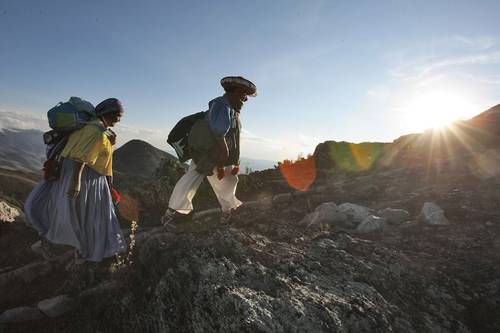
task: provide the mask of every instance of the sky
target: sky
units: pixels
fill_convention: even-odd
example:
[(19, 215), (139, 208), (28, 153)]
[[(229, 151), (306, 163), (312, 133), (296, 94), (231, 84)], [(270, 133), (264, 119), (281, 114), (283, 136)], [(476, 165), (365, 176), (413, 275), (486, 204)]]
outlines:
[(46, 112), (57, 103), (76, 95), (96, 104), (107, 97), (118, 97), (123, 103), (127, 112), (116, 130), (122, 143), (133, 138), (143, 139), (163, 150), (167, 150), (166, 138), (170, 130), (181, 117), (207, 109), (210, 100), (224, 93), (218, 81), (226, 75), (242, 75), (256, 84), (259, 96), (249, 99), (242, 111), (242, 155), (251, 158), (278, 161), (312, 153), (317, 144), (327, 140), (359, 142), (373, 141), (390, 142), (402, 135), (441, 125), (453, 119), (466, 119), (500, 103), (500, 27), (498, 20), (500, 1), (381, 0), (377, 1), (293, 0), (172, 1), (50, 0), (44, 1), (0, 0), (0, 113), (25, 127), (44, 125)]

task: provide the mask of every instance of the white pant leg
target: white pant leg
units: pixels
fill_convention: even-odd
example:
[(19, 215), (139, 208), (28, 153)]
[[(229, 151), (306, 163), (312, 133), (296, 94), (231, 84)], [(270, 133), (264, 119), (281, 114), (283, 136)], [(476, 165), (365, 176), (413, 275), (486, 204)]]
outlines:
[(221, 210), (225, 212), (238, 207), (243, 203), (237, 199), (235, 194), (238, 181), (238, 175), (231, 175), (231, 168), (225, 168), (225, 175), (223, 179), (219, 180), (217, 176), (217, 170), (215, 169), (213, 175), (206, 177), (212, 187), (221, 206)]
[(176, 184), (170, 198), (169, 203), (169, 208), (173, 209), (180, 213), (185, 214), (190, 213), (193, 209), (192, 200), (195, 195), (205, 176), (197, 172), (195, 163), (191, 161), (188, 171), (182, 176)]

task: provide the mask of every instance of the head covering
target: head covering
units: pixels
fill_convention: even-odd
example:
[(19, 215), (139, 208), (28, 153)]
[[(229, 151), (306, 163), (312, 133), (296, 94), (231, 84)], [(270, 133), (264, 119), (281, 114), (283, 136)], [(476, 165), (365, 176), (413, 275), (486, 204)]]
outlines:
[(225, 91), (230, 91), (235, 88), (241, 89), (247, 93), (247, 95), (254, 97), (257, 95), (257, 89), (255, 85), (250, 81), (241, 76), (228, 76), (223, 78), (220, 82)]
[(108, 98), (100, 103), (95, 107), (95, 111), (97, 116), (102, 116), (106, 114), (112, 113), (123, 114), (124, 110), (122, 104), (118, 99), (114, 98)]

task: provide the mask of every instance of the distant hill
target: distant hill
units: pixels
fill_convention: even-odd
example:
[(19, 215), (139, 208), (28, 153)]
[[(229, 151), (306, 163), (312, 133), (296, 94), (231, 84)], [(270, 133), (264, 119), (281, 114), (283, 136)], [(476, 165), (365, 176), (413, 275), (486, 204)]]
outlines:
[(186, 166), (178, 162), (178, 159), (172, 155), (157, 148), (142, 140), (131, 140), (119, 148), (114, 152), (113, 159), (114, 181), (117, 186), (120, 190), (127, 190), (132, 187), (137, 187), (159, 176), (155, 174), (160, 167), (169, 169), (167, 173), (174, 172), (178, 168), (182, 168)]
[(268, 169), (272, 169), (275, 167), (273, 166), (277, 164), (277, 161), (266, 160), (258, 159), (254, 159), (245, 157), (241, 157), (240, 160), (240, 169), (242, 173), (246, 173), (247, 167), (250, 172), (255, 171), (259, 171)]
[(496, 149), (500, 148), (500, 104), (466, 121), (458, 121), (446, 128), (440, 129), (429, 129), (422, 133), (409, 134), (402, 136), (390, 143), (371, 142), (359, 143), (328, 141), (322, 143), (317, 146), (314, 153), (317, 167), (321, 169), (337, 168), (347, 171), (361, 171), (390, 166), (396, 167), (400, 166), (417, 167), (448, 163), (463, 164), (466, 159), (471, 158), (472, 154), (479, 154), (490, 148)]
[(167, 159), (173, 161), (177, 161), (176, 157), (166, 152), (156, 148), (147, 142), (140, 140), (131, 140), (115, 151), (113, 157), (113, 169), (117, 172), (128, 174), (133, 174), (142, 176), (148, 178), (153, 175), (154, 171), (158, 168), (162, 159)]
[(0, 129), (0, 166), (6, 169), (19, 170), (33, 172), (41, 172), (42, 166), (45, 159), (45, 145), (42, 138), (42, 131), (33, 129)]
[(18, 207), (22, 207), (29, 193), (41, 178), (41, 172), (35, 173), (27, 171), (4, 169), (6, 168), (0, 168), (0, 200), (4, 200)]

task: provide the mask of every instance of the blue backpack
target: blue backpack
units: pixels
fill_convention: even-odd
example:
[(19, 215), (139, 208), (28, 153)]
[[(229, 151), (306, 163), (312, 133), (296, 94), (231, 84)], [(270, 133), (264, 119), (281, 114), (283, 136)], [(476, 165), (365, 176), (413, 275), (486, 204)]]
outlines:
[(73, 131), (82, 127), (87, 123), (96, 118), (94, 107), (91, 103), (77, 97), (71, 97), (68, 102), (61, 102), (48, 111), (47, 115), (50, 127), (54, 130), (64, 132)]
[(62, 166), (62, 161), (61, 154), (71, 134), (76, 130), (81, 128), (96, 118), (95, 110), (91, 103), (77, 97), (71, 97), (68, 102), (61, 102), (47, 112), (49, 125), (53, 130), (43, 133), (43, 139), (46, 145), (46, 153), (47, 159), (44, 163), (44, 179), (48, 181), (59, 179)]

